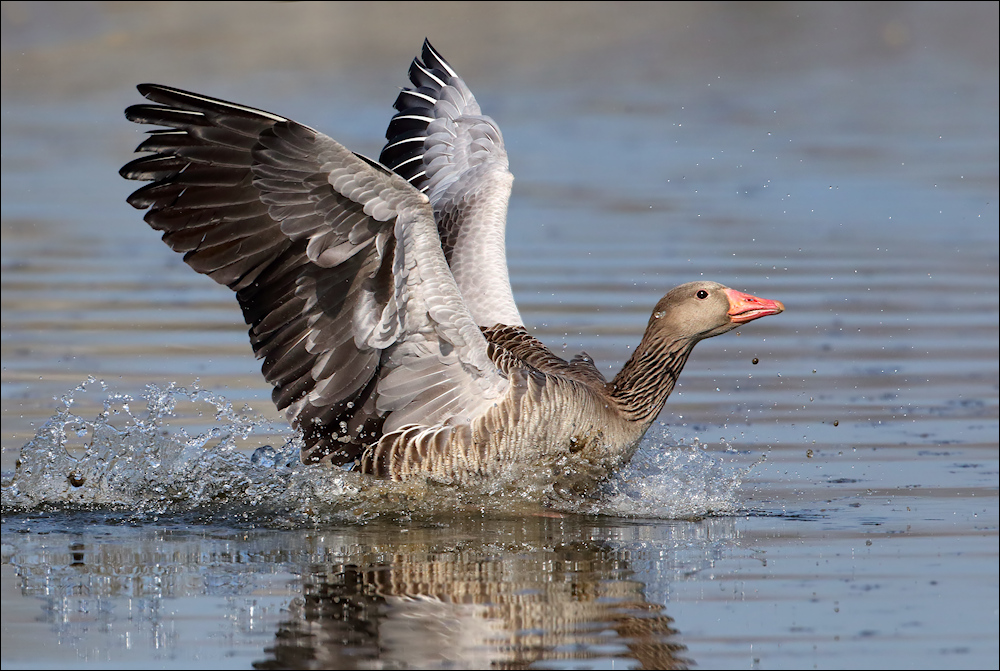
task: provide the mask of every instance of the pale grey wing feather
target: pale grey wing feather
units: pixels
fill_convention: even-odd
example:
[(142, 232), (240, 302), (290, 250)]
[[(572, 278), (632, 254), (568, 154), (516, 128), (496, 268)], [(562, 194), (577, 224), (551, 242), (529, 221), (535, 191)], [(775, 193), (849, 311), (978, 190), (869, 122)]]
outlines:
[[(194, 268), (235, 289), (250, 328), (250, 337), (266, 379), (274, 385), (274, 401), (305, 435), (304, 459), (311, 461), (330, 455), (335, 462), (350, 462), (381, 435), (381, 423), (399, 411), (423, 424), (473, 416), (503, 390), (506, 380), (489, 363), (485, 340), (473, 338), (475, 327), (445, 262), (427, 199), (396, 175), (305, 126), (268, 113), (167, 87), (144, 85), (139, 90), (158, 105), (137, 105), (125, 113), (133, 121), (167, 126), (170, 130), (156, 131), (139, 149), (154, 152), (122, 168), (123, 177), (155, 181), (134, 193), (128, 201), (138, 208), (150, 208), (145, 218)], [(417, 380), (433, 376), (436, 393), (396, 393), (395, 380)], [(418, 363), (403, 356), (415, 342), (436, 357)], [(381, 387), (392, 397), (392, 410), (377, 407)]]
[(464, 303), (441, 251), (433, 220), (425, 215), (411, 221), (401, 213), (396, 222), (396, 242), (405, 248), (406, 266), (404, 273), (411, 288), (406, 305), (406, 330), (399, 342), (387, 350), (378, 390), (377, 407), (389, 413), (383, 431), (388, 433), (408, 424), (435, 425), (445, 423), (466, 423), (492, 406), (508, 387), (508, 382), (489, 357), (486, 341)]
[[(273, 216), (285, 230), (286, 216), (297, 234), (308, 237), (307, 256), (318, 265), (350, 257), (349, 244), (361, 249), (389, 231), (372, 222), (391, 222), (393, 242), (391, 296), (377, 283), (363, 290), (353, 316), (353, 339), (359, 350), (383, 350), (374, 407), (385, 415), (384, 433), (411, 422), (427, 426), (450, 422), (467, 422), (492, 405), (508, 384), (488, 356), (486, 341), (465, 305), (442, 253), (433, 214), (427, 198), (397, 175), (359, 157), (324, 135), (294, 122), (279, 123), (261, 137), (261, 147), (254, 151), (256, 183)], [(343, 331), (343, 326), (317, 323), (310, 337), (309, 351), (323, 351), (317, 346)], [(316, 390), (304, 400), (311, 404), (327, 401), (318, 393), (330, 386), (319, 376)], [(344, 198), (360, 206), (367, 219), (345, 215)], [(323, 176), (335, 195), (314, 185), (317, 176)], [(311, 215), (307, 211), (308, 200), (316, 205)], [(327, 360), (320, 355), (317, 367)], [(324, 371), (313, 368), (314, 376)]]
[(505, 236), (507, 209), (513, 180), (500, 130), (491, 118), (482, 114), (475, 97), (450, 65), (425, 41), (421, 59), (414, 59), (409, 75), (415, 88), (402, 91), (395, 104), (398, 113), (390, 123), (380, 161), (398, 173), (428, 195), (433, 206), (444, 253), (464, 299), (477, 324), (487, 327), (497, 324), (521, 325), (522, 321), (513, 298), (506, 261)]

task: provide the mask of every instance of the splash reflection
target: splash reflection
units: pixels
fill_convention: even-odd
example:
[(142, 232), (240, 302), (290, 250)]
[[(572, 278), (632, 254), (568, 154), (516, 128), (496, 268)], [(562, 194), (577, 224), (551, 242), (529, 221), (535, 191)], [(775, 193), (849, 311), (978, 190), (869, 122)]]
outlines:
[(326, 530), (252, 531), (174, 526), (153, 530), (147, 524), (135, 527), (103, 514), (69, 521), (78, 531), (68, 532), (66, 516), (33, 515), (4, 520), (4, 565), (16, 573), (19, 597), (4, 601), (10, 617), (46, 623), (56, 644), (71, 643), (87, 659), (124, 664), (133, 656), (179, 661), (211, 649), (259, 668), (484, 667), (517, 668), (542, 663), (639, 668), (682, 668), (692, 665), (682, 640), (683, 630), (666, 612), (671, 586), (709, 568), (734, 545), (736, 518), (645, 524), (595, 517), (439, 518), (406, 525), (381, 521)]

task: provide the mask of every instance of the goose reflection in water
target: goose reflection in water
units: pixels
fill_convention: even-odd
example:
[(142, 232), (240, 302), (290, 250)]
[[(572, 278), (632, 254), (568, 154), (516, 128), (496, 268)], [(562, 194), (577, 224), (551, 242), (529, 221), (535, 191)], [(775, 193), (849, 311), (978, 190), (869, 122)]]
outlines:
[(643, 597), (643, 583), (628, 579), (628, 564), (599, 544), (583, 542), (555, 549), (549, 561), (512, 555), (500, 560), (485, 558), (481, 551), (394, 554), (370, 565), (349, 564), (315, 568), (303, 580), (303, 596), (291, 603), (288, 620), (280, 628), (267, 659), (254, 665), (259, 669), (385, 667), (523, 668), (542, 660), (634, 660), (633, 667), (653, 669), (687, 668), (691, 662), (683, 657), (685, 647), (676, 642), (672, 619)]

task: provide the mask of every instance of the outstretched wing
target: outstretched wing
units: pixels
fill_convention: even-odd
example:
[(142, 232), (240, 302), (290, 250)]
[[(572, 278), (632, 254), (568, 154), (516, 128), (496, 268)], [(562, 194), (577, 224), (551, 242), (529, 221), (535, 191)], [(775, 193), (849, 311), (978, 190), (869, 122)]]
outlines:
[(522, 324), (511, 290), (505, 252), (505, 232), (507, 207), (513, 181), (501, 133), (493, 119), (482, 114), (479, 105), (465, 83), (429, 42), (425, 40), (420, 58), (415, 58), (408, 72), (413, 87), (402, 90), (394, 105), (398, 112), (390, 122), (386, 135), (388, 141), (380, 154), (380, 162), (395, 171), (428, 196), (433, 206), (444, 253), (464, 299), (477, 324), (484, 327)]
[(466, 308), (443, 255), (429, 199), (400, 177), (309, 127), (270, 113), (171, 88), (147, 84), (138, 88), (153, 103), (129, 107), (125, 114), (131, 121), (160, 126), (136, 150), (152, 153), (129, 163), (120, 171), (125, 178), (153, 181), (130, 195), (129, 204), (148, 211), (144, 218), (193, 269), (234, 290), (250, 328), (250, 339), (267, 381), (274, 385), (273, 400), (305, 437), (304, 461), (352, 462), (383, 433), (413, 423), (428, 426), (465, 423), (491, 405), (509, 384), (488, 358), (486, 341)]

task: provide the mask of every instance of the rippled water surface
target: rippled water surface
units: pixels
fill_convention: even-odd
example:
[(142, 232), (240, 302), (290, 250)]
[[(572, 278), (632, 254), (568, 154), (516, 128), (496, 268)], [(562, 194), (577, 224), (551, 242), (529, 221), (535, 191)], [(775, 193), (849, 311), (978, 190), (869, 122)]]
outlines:
[[(261, 5), (234, 14), (228, 5), (3, 4), (2, 227), (3, 666), (14, 667), (719, 667), (998, 667), (998, 194), (998, 20), (996, 4), (531, 5)], [(122, 115), (140, 81), (158, 81), (259, 106), (315, 126), (362, 154), (377, 155), (396, 91), (425, 34), (445, 54), (503, 129), (515, 179), (506, 249), (516, 298), (528, 326), (557, 351), (586, 351), (607, 371), (618, 370), (665, 289), (701, 277), (784, 302), (788, 311), (698, 345), (671, 400), (633, 462), (592, 498), (565, 498), (525, 478), (461, 491), (427, 482), (396, 485), (297, 464), (295, 436), (272, 405), (232, 295), (184, 265), (123, 201), (134, 185), (116, 174), (142, 136)]]

